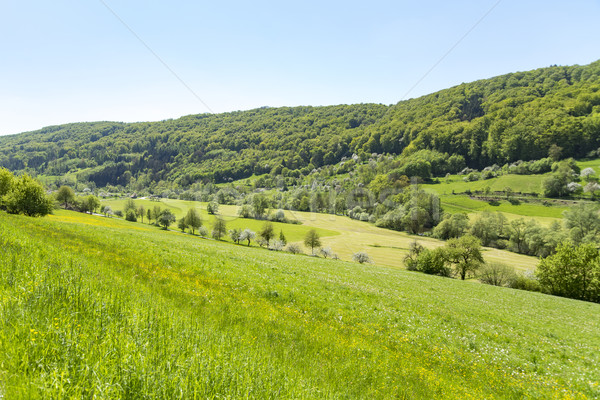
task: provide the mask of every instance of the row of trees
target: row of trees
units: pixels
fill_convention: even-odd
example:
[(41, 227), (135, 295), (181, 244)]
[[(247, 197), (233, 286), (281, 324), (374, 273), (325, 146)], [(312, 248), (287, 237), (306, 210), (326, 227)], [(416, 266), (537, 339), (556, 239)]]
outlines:
[(482, 245), (510, 250), (514, 252), (541, 257), (546, 257), (552, 254), (560, 243), (570, 241), (575, 244), (588, 243), (597, 243), (600, 237), (600, 217), (597, 205), (585, 203), (581, 203), (570, 208), (564, 212), (564, 223), (562, 227), (557, 221), (548, 227), (541, 226), (536, 220), (515, 219), (509, 222), (502, 213), (483, 211), (471, 222), (465, 213), (446, 214), (440, 223), (432, 231), (434, 237), (444, 240), (460, 237), (468, 233), (478, 238)]

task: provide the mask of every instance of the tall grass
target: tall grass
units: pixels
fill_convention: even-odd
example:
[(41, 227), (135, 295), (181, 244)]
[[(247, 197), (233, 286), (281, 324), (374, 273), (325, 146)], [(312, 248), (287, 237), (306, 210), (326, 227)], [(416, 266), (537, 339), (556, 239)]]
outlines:
[(386, 268), (277, 253), (152, 229), (132, 230), (126, 222), (66, 212), (64, 217), (37, 219), (0, 214), (0, 391), (7, 398), (304, 398), (582, 398), (599, 396), (600, 305), (456, 281)]

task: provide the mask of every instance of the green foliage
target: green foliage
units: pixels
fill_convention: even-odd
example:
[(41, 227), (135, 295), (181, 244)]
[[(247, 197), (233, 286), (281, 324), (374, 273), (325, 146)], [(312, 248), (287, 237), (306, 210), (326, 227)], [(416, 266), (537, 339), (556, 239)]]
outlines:
[(261, 229), (258, 233), (260, 237), (266, 241), (267, 245), (268, 246), (271, 239), (275, 236), (273, 224), (268, 221), (263, 224), (263, 225)]
[(186, 225), (192, 229), (192, 234), (195, 234), (195, 230), (200, 228), (202, 226), (203, 222), (202, 218), (198, 212), (195, 208), (190, 208), (186, 214), (184, 218), (184, 221)]
[(465, 235), (459, 238), (450, 239), (443, 248), (443, 257), (449, 264), (453, 265), (456, 274), (459, 275), (462, 280), (465, 280), (467, 275), (476, 271), (477, 271), (484, 261), (481, 252), (481, 246), (479, 240), (475, 237), (471, 235)]
[(181, 232), (185, 232), (185, 231), (188, 227), (188, 226), (185, 220), (185, 217), (184, 217), (177, 220), (177, 225)]
[(217, 217), (215, 220), (213, 227), (212, 233), (212, 237), (218, 240), (219, 240), (226, 235), (227, 231), (226, 223), (224, 219)]
[(442, 221), (433, 229), (433, 237), (439, 238), (443, 240), (447, 240), (453, 238), (457, 238), (463, 235), (469, 228), (469, 219), (467, 215), (463, 213), (452, 214), (446, 215)]
[(570, 230), (570, 236), (574, 243), (597, 243), (598, 237), (600, 234), (600, 212), (597, 205), (581, 203), (576, 206), (570, 208), (563, 212), (566, 228)]
[[(100, 206), (100, 201), (96, 196), (92, 195), (88, 195), (83, 198), (82, 201), (83, 208), (88, 212), (91, 213), (95, 213), (96, 211)], [(137, 215), (137, 213), (133, 212)]]
[(564, 243), (558, 246), (555, 254), (541, 260), (536, 272), (536, 274), (543, 289), (555, 295), (596, 302), (600, 302), (600, 253), (596, 246), (591, 244), (584, 244), (577, 246), (568, 243)]
[(75, 193), (71, 187), (62, 185), (56, 193), (56, 200), (61, 203), (62, 203), (65, 210), (68, 206), (68, 205), (73, 203), (75, 199)]
[(320, 236), (316, 230), (312, 229), (307, 232), (307, 233), (304, 239), (304, 243), (306, 247), (310, 247), (311, 249), (311, 254), (314, 254), (314, 248), (322, 246), (321, 245), (321, 243)]
[(495, 212), (483, 211), (474, 221), (470, 229), (470, 234), (478, 238), (483, 246), (490, 246), (497, 243), (498, 239), (504, 235), (506, 228), (507, 222), (506, 218), (503, 214)]
[(280, 230), (279, 239), (285, 246), (287, 244), (287, 240), (283, 232), (283, 230)]
[(44, 189), (38, 181), (26, 174), (9, 180), (4, 172), (4, 178), (0, 178), (4, 183), (0, 182), (3, 186), (2, 190), (7, 192), (0, 199), (0, 206), (5, 207), (8, 212), (14, 214), (22, 214), (35, 217), (40, 216), (44, 216), (51, 213), (54, 207), (54, 201), (46, 194)]
[(218, 214), (219, 210), (219, 205), (217, 202), (213, 201), (212, 201), (207, 204), (207, 212), (210, 214), (214, 215)]
[(485, 263), (479, 270), (477, 276), (480, 282), (491, 285), (498, 286), (508, 286), (512, 284), (517, 277), (517, 276), (513, 268), (505, 264), (492, 262), (493, 263)]
[(404, 264), (408, 270), (421, 272), (431, 275), (436, 275), (446, 277), (452, 276), (452, 270), (446, 263), (443, 248), (427, 249), (415, 241), (410, 244), (409, 252), (404, 259)]
[[(238, 228), (234, 228), (234, 229), (229, 230), (229, 236), (234, 243), (239, 244), (242, 239), (242, 230)], [(243, 237), (246, 238), (246, 236)]]
[(166, 209), (161, 211), (157, 219), (157, 223), (165, 229), (165, 230), (169, 228), (170, 225), (176, 221), (176, 217), (175, 216), (169, 209)]
[[(136, 212), (132, 209), (128, 209), (125, 213), (125, 220), (132, 222), (137, 222), (137, 216)], [(168, 228), (168, 225), (167, 226)]]
[[(268, 108), (211, 115), (192, 115), (173, 120), (150, 123), (124, 123), (104, 122), (71, 124), (45, 128), (38, 131), (0, 138), (0, 165), (15, 171), (27, 171), (49, 176), (74, 175), (79, 182), (93, 182), (98, 188), (110, 185), (137, 189), (147, 187), (187, 188), (197, 182), (224, 182), (265, 174), (282, 176), (283, 180), (308, 175), (314, 169), (332, 166), (355, 154), (358, 161), (366, 161), (372, 153), (404, 156), (396, 167), (398, 173), (424, 178), (457, 171), (466, 166), (477, 168), (521, 160), (540, 160), (548, 156), (555, 161), (565, 157), (584, 157), (600, 146), (598, 87), (600, 83), (600, 61), (586, 66), (551, 67), (505, 75), (461, 85), (390, 106), (365, 104), (318, 107)], [(219, 201), (232, 202), (229, 194), (224, 192), (218, 195)], [(352, 163), (338, 167), (346, 172), (352, 169)], [(535, 169), (544, 170), (546, 166), (538, 165)]]

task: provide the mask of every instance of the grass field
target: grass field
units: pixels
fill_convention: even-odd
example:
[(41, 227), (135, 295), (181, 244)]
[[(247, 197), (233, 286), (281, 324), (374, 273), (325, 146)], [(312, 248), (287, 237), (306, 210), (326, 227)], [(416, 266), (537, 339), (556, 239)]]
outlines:
[[(423, 237), (376, 227), (372, 224), (355, 220), (345, 217), (327, 214), (290, 211), (286, 211), (287, 218), (301, 222), (302, 225), (275, 223), (275, 232), (283, 231), (289, 242), (294, 242), (302, 245), (307, 231), (314, 228), (321, 235), (322, 247), (330, 247), (342, 260), (351, 260), (354, 253), (364, 251), (369, 255), (375, 264), (399, 268), (404, 268), (403, 259), (408, 252), (410, 243), (416, 240), (426, 247), (431, 248), (442, 246), (444, 242), (433, 238)], [(160, 202), (152, 202), (148, 200), (135, 200), (136, 205), (143, 205), (147, 208), (159, 205), (163, 208), (170, 208), (177, 217), (183, 216), (191, 206), (199, 210), (210, 229), (214, 220), (214, 216), (209, 217), (206, 211), (206, 203), (164, 199)], [(539, 261), (537, 258), (490, 248), (486, 248), (484, 254), (485, 260), (507, 263), (521, 271), (534, 269)], [(251, 219), (245, 219), (237, 216), (238, 207), (230, 205), (221, 205), (219, 211), (227, 223), (228, 228), (249, 228), (257, 232), (265, 222)], [(115, 210), (123, 207), (125, 200), (109, 200), (102, 203), (111, 205)], [(308, 253), (310, 249), (304, 249)]]
[(441, 195), (448, 195), (454, 193), (463, 193), (468, 190), (474, 191), (483, 190), (487, 187), (492, 191), (504, 191), (506, 187), (510, 187), (514, 192), (531, 193), (540, 193), (542, 189), (542, 180), (548, 175), (521, 175), (509, 174), (486, 180), (482, 180), (471, 182), (464, 182), (462, 175), (452, 175), (447, 179), (439, 177), (440, 183), (432, 184), (422, 184), (423, 188), (434, 190)]
[(282, 253), (224, 243), (161, 230), (147, 225), (62, 211), (55, 216), (37, 219), (0, 213), (0, 393), (7, 399), (36, 398), (178, 398), (193, 399), (254, 398), (258, 399), (347, 398), (473, 399), (494, 398), (582, 399), (600, 397), (600, 305), (544, 295), (441, 278), (375, 265), (364, 265)]
[(440, 198), (443, 210), (450, 213), (463, 212), (469, 213), (485, 211), (496, 211), (508, 215), (512, 215), (522, 217), (528, 217), (540, 220), (552, 221), (561, 219), (564, 211), (568, 209), (568, 206), (546, 206), (538, 204), (527, 203), (523, 202), (517, 205), (514, 205), (507, 201), (499, 201), (499, 205), (494, 206), (485, 201), (473, 199), (466, 195), (442, 195)]

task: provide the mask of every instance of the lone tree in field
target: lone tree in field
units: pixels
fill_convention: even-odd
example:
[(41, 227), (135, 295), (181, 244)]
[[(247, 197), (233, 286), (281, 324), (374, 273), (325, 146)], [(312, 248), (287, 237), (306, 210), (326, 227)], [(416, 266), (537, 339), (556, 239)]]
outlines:
[(101, 204), (99, 199), (95, 196), (93, 195), (89, 195), (84, 198), (85, 205), (85, 209), (91, 214), (95, 213), (98, 208), (99, 208)]
[(455, 270), (462, 280), (465, 280), (468, 273), (476, 271), (484, 262), (481, 252), (480, 240), (473, 236), (468, 234), (456, 239), (449, 240), (444, 248), (444, 257), (449, 263), (453, 264)]
[(140, 205), (137, 209), (137, 214), (139, 218), (140, 216), (142, 224), (144, 222), (143, 220), (145, 215), (145, 211), (146, 211), (144, 206), (142, 205)]
[(311, 254), (314, 254), (314, 248), (322, 246), (321, 245), (320, 236), (315, 229), (310, 229), (307, 233), (304, 240), (305, 247), (306, 246), (311, 248)]
[(357, 252), (359, 253), (354, 253), (352, 257), (353, 261), (360, 263), (371, 263), (371, 260), (367, 253), (363, 252)]
[(229, 235), (233, 242), (237, 244), (241, 241), (242, 230), (238, 228), (235, 228), (228, 231)]
[(162, 210), (160, 206), (156, 205), (153, 207), (152, 214), (152, 219), (154, 219), (156, 225), (159, 225), (159, 219), (163, 211)]
[(58, 190), (56, 194), (56, 200), (63, 204), (63, 208), (67, 208), (69, 204), (73, 203), (75, 199), (75, 194), (72, 188), (62, 185)]
[(259, 232), (259, 236), (265, 240), (268, 246), (271, 239), (275, 236), (273, 224), (270, 222), (265, 222), (265, 223), (262, 228)]
[(279, 239), (285, 246), (287, 244), (287, 240), (282, 230), (280, 230)]
[(207, 204), (207, 212), (212, 215), (214, 215), (218, 214), (219, 206), (219, 205), (216, 201), (212, 201)]
[(212, 233), (213, 238), (218, 239), (216, 240), (221, 240), (222, 237), (226, 235), (227, 232), (226, 223), (222, 218), (216, 218)]
[(128, 198), (125, 202), (124, 206), (123, 207), (123, 211), (126, 215), (130, 209), (131, 210), (136, 214), (136, 218), (137, 216), (137, 209), (134, 200), (133, 200), (130, 198)]
[(164, 228), (166, 230), (172, 223), (176, 221), (175, 215), (168, 209), (163, 210), (157, 220), (158, 224)]
[(185, 217), (185, 221), (186, 225), (190, 227), (192, 230), (192, 234), (195, 234), (195, 230), (201, 227), (203, 223), (202, 219), (200, 215), (197, 211), (196, 209), (192, 208), (190, 209), (189, 209)]
[(252, 239), (253, 240), (255, 238), (256, 234), (251, 230), (247, 228), (243, 230), (240, 235), (240, 241), (247, 241), (247, 246), (249, 246)]

